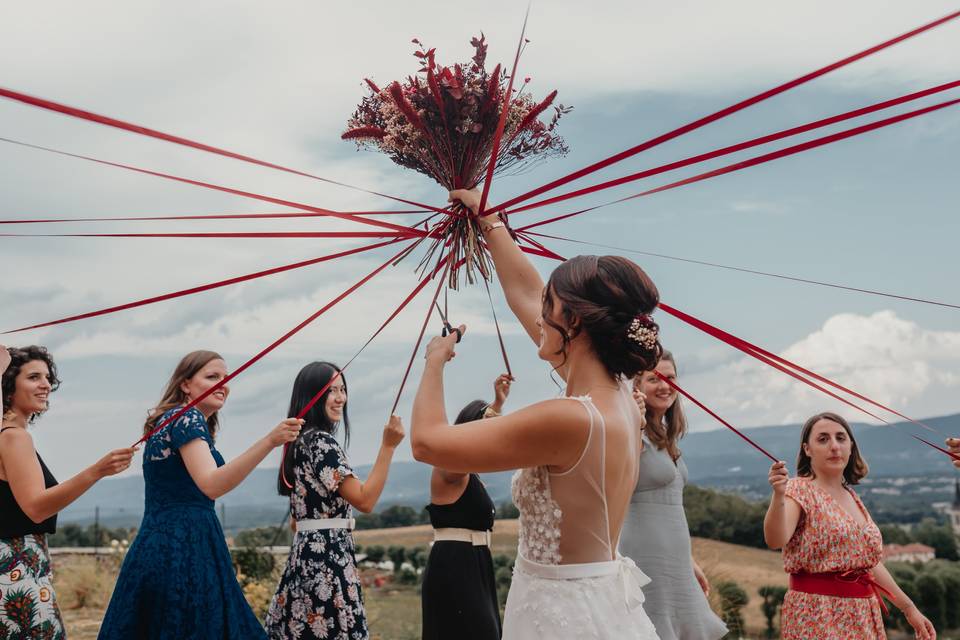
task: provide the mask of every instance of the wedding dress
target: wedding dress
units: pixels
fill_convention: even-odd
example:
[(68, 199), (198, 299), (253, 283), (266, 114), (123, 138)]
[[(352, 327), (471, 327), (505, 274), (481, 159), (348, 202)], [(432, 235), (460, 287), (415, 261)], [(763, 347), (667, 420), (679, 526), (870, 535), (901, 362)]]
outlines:
[[(520, 512), (519, 548), (505, 612), (502, 640), (657, 640), (655, 628), (643, 609), (644, 596), (642, 587), (650, 581), (631, 560), (616, 553), (617, 538), (636, 481), (641, 443), (639, 426), (622, 405), (628, 430), (611, 437), (611, 447), (624, 447), (628, 455), (616, 457), (624, 462), (617, 468), (608, 468), (606, 421), (589, 396), (570, 398), (571, 411), (586, 410), (590, 420), (590, 431), (582, 455), (571, 468), (561, 473), (552, 473), (545, 467), (522, 469), (513, 476), (512, 497)], [(608, 503), (607, 483), (623, 488), (624, 504), (611, 509)], [(621, 403), (633, 402), (624, 386)], [(611, 510), (616, 521), (611, 523)]]

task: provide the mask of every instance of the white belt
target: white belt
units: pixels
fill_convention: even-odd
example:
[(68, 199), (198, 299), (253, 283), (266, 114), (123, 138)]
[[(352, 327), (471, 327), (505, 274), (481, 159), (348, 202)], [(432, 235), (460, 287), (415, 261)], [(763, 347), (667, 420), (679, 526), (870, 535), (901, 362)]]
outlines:
[(491, 543), (491, 531), (487, 530), (481, 531), (462, 528), (434, 528), (434, 542), (441, 541), (453, 541), (466, 542), (470, 543), (474, 546), (485, 546), (489, 547)]
[(322, 519), (308, 519), (296, 521), (296, 532), (335, 529), (347, 529), (351, 530), (355, 528), (355, 518), (324, 518)]

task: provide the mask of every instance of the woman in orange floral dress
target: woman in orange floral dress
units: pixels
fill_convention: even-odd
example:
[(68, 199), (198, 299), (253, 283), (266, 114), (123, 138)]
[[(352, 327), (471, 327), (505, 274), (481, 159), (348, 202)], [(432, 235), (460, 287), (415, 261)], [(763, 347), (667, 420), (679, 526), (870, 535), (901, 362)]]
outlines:
[(881, 610), (881, 592), (895, 606), (902, 610), (919, 640), (935, 640), (936, 633), (931, 623), (896, 584), (881, 562), (883, 544), (879, 529), (852, 488), (867, 474), (868, 468), (860, 454), (851, 429), (843, 418), (833, 413), (821, 413), (807, 420), (802, 431), (796, 478), (788, 478), (785, 461), (772, 464), (769, 477), (773, 493), (764, 523), (765, 540), (770, 548), (783, 550), (784, 569), (790, 576), (790, 586), (781, 609), (781, 632), (783, 640), (871, 640), (886, 638)]

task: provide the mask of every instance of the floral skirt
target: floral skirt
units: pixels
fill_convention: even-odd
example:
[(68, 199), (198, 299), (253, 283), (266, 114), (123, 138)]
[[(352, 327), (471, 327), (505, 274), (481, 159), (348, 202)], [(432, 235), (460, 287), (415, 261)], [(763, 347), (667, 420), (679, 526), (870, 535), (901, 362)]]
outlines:
[(331, 529), (299, 532), (295, 535), (288, 560), (266, 618), (266, 631), (270, 640), (365, 640), (369, 637), (362, 599), (360, 577), (356, 567), (352, 534), (348, 529)]
[(66, 636), (54, 590), (51, 584), (52, 574), (45, 536), (41, 534), (32, 534), (21, 537), (0, 539), (0, 638), (34, 638), (46, 640), (63, 640)]
[(785, 640), (831, 640), (842, 637), (846, 640), (884, 640), (887, 636), (885, 631), (880, 607), (876, 598), (851, 598), (820, 595), (788, 590), (781, 609), (781, 637)]

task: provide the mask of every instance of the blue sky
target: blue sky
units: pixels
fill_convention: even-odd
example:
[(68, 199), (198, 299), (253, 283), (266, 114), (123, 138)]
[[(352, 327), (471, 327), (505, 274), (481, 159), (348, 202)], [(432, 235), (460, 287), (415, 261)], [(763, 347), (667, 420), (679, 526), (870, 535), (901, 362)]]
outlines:
[[(470, 37), (483, 29), (490, 43), (490, 62), (511, 58), (523, 14), (513, 2), (485, 2), (485, 15), (470, 17), (476, 5), (458, 2), (332, 7), (292, 3), (279, 10), (256, 3), (60, 3), (16, 7), (0, 29), (0, 85), (132, 121), (385, 192), (440, 203), (446, 196), (425, 179), (338, 139), (360, 94), (365, 75), (382, 83), (415, 71), (411, 37), (437, 47), (441, 62), (468, 58)], [(760, 167), (586, 214), (544, 230), (579, 239), (960, 303), (956, 254), (960, 109), (954, 108)], [(493, 183), (494, 203), (945, 14), (955, 8), (944, 2), (760, 3), (580, 3), (535, 3), (519, 75), (532, 76), (535, 95), (554, 89), (575, 109), (560, 125), (572, 153), (526, 174)], [(44, 343), (56, 354), (65, 383), (34, 432), (44, 456), (61, 477), (78, 470), (107, 449), (131, 442), (179, 356), (195, 348), (215, 348), (235, 367), (388, 256), (380, 252), (113, 316), (6, 337), (11, 344)], [(664, 300), (919, 417), (956, 412), (960, 339), (956, 310), (918, 305), (634, 255), (656, 280)], [(148, 240), (3, 238), (0, 327), (15, 327), (307, 258), (354, 245), (330, 240)], [(960, 20), (599, 173), (596, 179), (613, 177), (955, 79), (960, 54)], [(5, 217), (267, 212), (276, 207), (0, 144), (0, 187)], [(333, 208), (382, 208), (387, 202), (358, 193), (214, 157), (1, 101), (0, 135)], [(347, 360), (414, 284), (413, 264), (404, 264), (371, 283), (235, 381), (219, 446), (230, 458), (282, 418), (295, 372), (310, 359)], [(664, 316), (663, 341), (678, 355), (683, 385), (736, 424), (751, 426), (799, 421), (814, 411), (840, 407)], [(357, 462), (370, 462), (427, 301), (423, 298), (366, 351), (348, 372), (354, 433), (351, 454)], [(451, 369), (447, 397), (451, 414), (472, 397), (485, 397), (502, 366), (482, 288), (451, 297), (451, 319), (468, 323), (472, 332)], [(296, 222), (133, 223), (57, 225), (56, 231), (312, 230), (352, 228), (348, 222), (308, 220)], [(507, 345), (518, 379), (510, 405), (516, 407), (557, 393), (519, 326), (506, 321)], [(694, 174), (690, 168), (537, 213), (519, 214), (534, 221)], [(561, 255), (603, 251), (553, 241)], [(694, 429), (716, 428), (709, 417), (690, 410)], [(399, 409), (408, 417), (417, 368)], [(19, 232), (53, 232), (54, 226), (20, 227)], [(770, 149), (710, 163), (705, 170)], [(955, 90), (919, 105), (960, 96)], [(554, 265), (538, 261), (545, 276)]]

